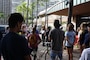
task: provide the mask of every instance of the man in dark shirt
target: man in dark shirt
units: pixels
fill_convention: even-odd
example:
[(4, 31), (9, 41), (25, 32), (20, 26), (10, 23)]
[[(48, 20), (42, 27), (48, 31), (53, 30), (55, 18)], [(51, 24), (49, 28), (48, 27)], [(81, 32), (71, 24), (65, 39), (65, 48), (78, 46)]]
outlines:
[(64, 35), (64, 31), (63, 31), (58, 27), (60, 27), (59, 20), (55, 20), (54, 22), (54, 26), (55, 28), (54, 29), (50, 31), (49, 36), (49, 40), (52, 40), (51, 53), (51, 60), (55, 60), (56, 55), (59, 55), (57, 56), (61, 59), (59, 60), (63, 60), (62, 59), (63, 45)]
[(88, 28), (88, 32), (89, 33), (85, 34), (85, 37), (83, 45), (84, 48), (89, 48), (90, 46), (90, 22), (87, 27)]
[(23, 37), (18, 34), (19, 30), (20, 31), (22, 23), (24, 19), (20, 13), (12, 13), (10, 16), (8, 21), (10, 29), (9, 33), (7, 34), (6, 35), (2, 40), (1, 43), (1, 50), (4, 60), (31, 60), (30, 55), (30, 50), (29, 49), (27, 40)]

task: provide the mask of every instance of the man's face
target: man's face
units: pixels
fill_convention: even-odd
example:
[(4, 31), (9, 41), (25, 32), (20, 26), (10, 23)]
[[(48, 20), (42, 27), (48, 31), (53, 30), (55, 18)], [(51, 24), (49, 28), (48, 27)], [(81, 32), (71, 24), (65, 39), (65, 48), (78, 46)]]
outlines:
[(21, 30), (22, 22), (18, 22), (17, 29), (18, 32)]

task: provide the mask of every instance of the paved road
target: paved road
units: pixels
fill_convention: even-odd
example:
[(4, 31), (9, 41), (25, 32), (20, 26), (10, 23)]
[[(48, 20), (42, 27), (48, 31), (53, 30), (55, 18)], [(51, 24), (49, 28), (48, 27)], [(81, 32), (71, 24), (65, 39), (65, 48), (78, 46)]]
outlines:
[[(42, 44), (42, 42), (39, 46), (37, 56), (38, 54), (38, 60), (45, 60), (45, 53), (44, 53), (46, 49), (46, 47), (43, 47)], [(75, 46), (73, 53), (73, 60), (79, 60), (79, 58), (80, 54), (79, 49), (78, 50)], [(63, 60), (68, 60), (68, 58), (67, 51), (65, 49), (63, 52)], [(48, 54), (47, 60), (50, 60), (50, 56)]]

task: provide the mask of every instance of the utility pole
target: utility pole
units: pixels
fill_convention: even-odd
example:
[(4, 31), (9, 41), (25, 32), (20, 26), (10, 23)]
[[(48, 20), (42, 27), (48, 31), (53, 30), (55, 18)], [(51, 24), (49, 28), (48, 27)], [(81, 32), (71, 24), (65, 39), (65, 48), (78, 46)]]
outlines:
[(73, 10), (73, 0), (69, 0), (69, 4), (68, 13), (68, 24), (71, 23), (72, 14)]

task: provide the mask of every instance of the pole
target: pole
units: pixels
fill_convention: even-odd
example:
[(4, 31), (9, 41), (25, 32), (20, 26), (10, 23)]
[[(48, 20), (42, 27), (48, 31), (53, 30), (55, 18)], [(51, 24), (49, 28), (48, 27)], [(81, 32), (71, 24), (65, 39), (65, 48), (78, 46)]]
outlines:
[(68, 13), (68, 24), (71, 23), (71, 19), (73, 10), (73, 0), (70, 0), (69, 4)]
[(60, 16), (60, 23), (62, 26), (62, 16)]
[(37, 1), (37, 9), (36, 14), (37, 12), (36, 19), (36, 24), (37, 26), (38, 14), (38, 0)]
[[(33, 26), (33, 3), (32, 5), (32, 19), (31, 17), (32, 21), (32, 28)], [(31, 0), (32, 4), (33, 2), (33, 0)]]
[[(46, 8), (45, 19), (45, 27), (48, 27), (48, 21), (47, 10), (47, 0), (46, 2)], [(47, 25), (46, 26), (46, 24), (47, 24)]]
[(29, 0), (27, 0), (27, 18), (26, 25), (28, 25), (28, 14), (29, 4)]

